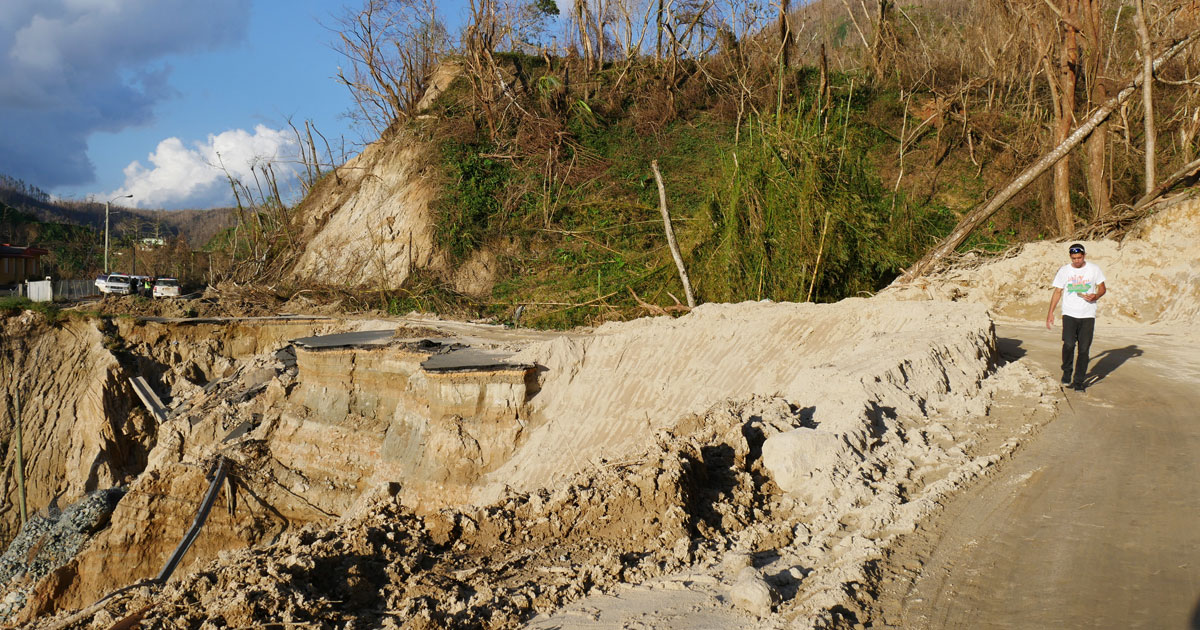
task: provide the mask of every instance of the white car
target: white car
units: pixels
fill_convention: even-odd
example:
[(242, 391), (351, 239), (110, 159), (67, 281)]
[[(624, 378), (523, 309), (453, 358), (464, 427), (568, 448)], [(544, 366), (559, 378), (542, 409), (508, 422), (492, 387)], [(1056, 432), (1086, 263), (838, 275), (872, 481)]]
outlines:
[(109, 275), (105, 278), (103, 286), (100, 285), (100, 279), (97, 279), (97, 285), (102, 293), (123, 294), (129, 294), (131, 290), (131, 281), (129, 275), (114, 273)]
[(153, 298), (160, 298), (179, 297), (180, 293), (180, 286), (178, 280), (173, 278), (160, 278), (155, 279), (153, 286)]

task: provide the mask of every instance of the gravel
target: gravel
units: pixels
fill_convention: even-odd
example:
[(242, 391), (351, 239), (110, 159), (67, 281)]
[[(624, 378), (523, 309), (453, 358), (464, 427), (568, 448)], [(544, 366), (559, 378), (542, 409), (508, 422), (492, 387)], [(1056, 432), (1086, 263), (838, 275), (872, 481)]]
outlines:
[(92, 534), (106, 525), (115, 507), (127, 490), (123, 487), (92, 492), (62, 511), (51, 509), (33, 515), (21, 529), (0, 559), (0, 590), (0, 624), (24, 607), (29, 592), (39, 579), (71, 560), (82, 548)]

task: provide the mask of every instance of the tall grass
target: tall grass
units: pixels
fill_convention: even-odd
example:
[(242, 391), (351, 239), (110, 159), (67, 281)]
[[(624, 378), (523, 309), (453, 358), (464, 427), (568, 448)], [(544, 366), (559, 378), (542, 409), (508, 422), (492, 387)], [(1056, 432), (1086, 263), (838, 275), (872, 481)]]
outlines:
[(765, 299), (780, 301), (831, 301), (879, 289), (923, 251), (922, 235), (947, 229), (954, 219), (947, 213), (928, 207), (915, 216), (901, 195), (883, 187), (867, 157), (874, 140), (869, 128), (851, 123), (859, 96), (851, 91), (825, 111), (806, 99), (775, 114), (754, 115), (744, 123), (735, 150), (723, 156), (726, 187), (711, 193), (708, 208), (713, 231), (693, 252), (697, 293), (703, 301), (730, 302)]

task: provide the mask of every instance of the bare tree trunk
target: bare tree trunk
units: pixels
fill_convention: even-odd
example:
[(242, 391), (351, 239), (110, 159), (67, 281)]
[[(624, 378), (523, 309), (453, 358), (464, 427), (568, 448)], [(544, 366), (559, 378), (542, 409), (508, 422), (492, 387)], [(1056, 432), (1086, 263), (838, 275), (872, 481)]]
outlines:
[(818, 92), (820, 101), (820, 106), (822, 113), (830, 107), (830, 87), (828, 75), (828, 62), (825, 43), (820, 44), (820, 71), (819, 88)]
[(586, 0), (575, 0), (575, 11), (579, 37), (584, 50), (585, 67), (587, 71), (591, 71), (593, 67), (594, 54), (589, 30), (590, 20)]
[(664, 227), (670, 250), (679, 272), (689, 308), (694, 308), (696, 305), (688, 276), (678, 248), (671, 223), (666, 201), (665, 189), (658, 166), (657, 160), (653, 160), (651, 165), (655, 178), (659, 194), (660, 208), (664, 222)]
[[(1074, 124), (1075, 99), (1079, 51), (1076, 24), (1079, 0), (1063, 0), (1065, 17), (1060, 19), (1061, 45), (1059, 49), (1059, 94), (1054, 137), (1055, 145), (1061, 144), (1068, 136)], [(1071, 207), (1069, 157), (1065, 156), (1054, 167), (1053, 185), (1055, 214), (1059, 235), (1066, 235), (1074, 231), (1074, 215)]]
[[(1108, 97), (1107, 89), (1100, 79), (1104, 50), (1103, 43), (1104, 39), (1101, 0), (1083, 0), (1081, 13), (1087, 50), (1084, 75), (1087, 87), (1087, 106), (1089, 111), (1095, 104), (1104, 102)], [(1104, 122), (1088, 137), (1086, 149), (1087, 183), (1092, 207), (1092, 220), (1107, 216), (1111, 211), (1111, 202), (1106, 174), (1106, 152), (1108, 141), (1108, 123)]]
[[(1106, 122), (1099, 125), (1088, 138), (1086, 145), (1086, 160), (1089, 195), (1092, 203), (1093, 215), (1093, 220), (1106, 216), (1111, 212), (1111, 202), (1105, 168), (1106, 162), (1107, 132), (1108, 126)], [(1098, 101), (1104, 99), (1108, 94), (1102, 85), (1098, 85), (1094, 93)]]
[(888, 11), (893, 3), (892, 0), (877, 0), (877, 18), (875, 22), (871, 48), (871, 58), (876, 80), (882, 80), (884, 73), (884, 49), (886, 44), (885, 40), (888, 34), (887, 29), (889, 29), (888, 18)]
[(1152, 47), (1145, 13), (1144, 0), (1136, 0), (1138, 30), (1143, 56), (1142, 87), (1144, 118), (1145, 152), (1145, 190), (1148, 195), (1155, 187), (1156, 132), (1154, 118), (1153, 95), (1153, 68), (1151, 59)]
[[(897, 283), (911, 282), (928, 272), (939, 262), (959, 246), (973, 230), (989, 218), (1005, 203), (1022, 190), (1081, 142), (1117, 108), (1127, 101), (1142, 84), (1144, 73), (1139, 74), (1119, 92), (1102, 106), (1082, 125), (1074, 130), (1067, 139), (1026, 169), (989, 201), (968, 213), (951, 232), (921, 259), (915, 263), (897, 279)], [(1178, 41), (1154, 60), (1153, 67), (1159, 67), (1200, 38), (1200, 29)]]
[(655, 61), (658, 63), (662, 61), (663, 43), (664, 17), (664, 4), (665, 0), (657, 0), (657, 11), (656, 20), (657, 36)]

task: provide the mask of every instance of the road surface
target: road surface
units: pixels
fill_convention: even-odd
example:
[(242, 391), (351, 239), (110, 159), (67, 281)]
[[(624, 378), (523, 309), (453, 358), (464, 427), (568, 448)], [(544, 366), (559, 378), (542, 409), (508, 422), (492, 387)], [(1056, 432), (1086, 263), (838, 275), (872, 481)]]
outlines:
[[(888, 564), (907, 576), (892, 581), (879, 598), (883, 627), (917, 629), (1134, 628), (1200, 630), (1200, 343), (1191, 330), (1111, 327), (1098, 323), (1089, 377), (1093, 382), (1085, 394), (1064, 390), (1058, 417), (992, 477), (952, 500), (917, 539), (899, 549)], [(1010, 360), (1028, 361), (1055, 376), (1059, 375), (1059, 329), (998, 323), (1001, 351)]]

